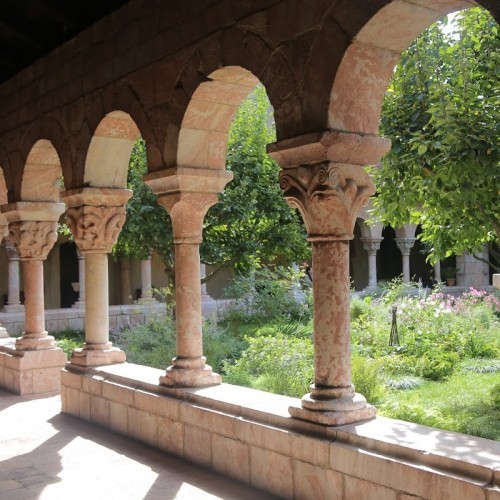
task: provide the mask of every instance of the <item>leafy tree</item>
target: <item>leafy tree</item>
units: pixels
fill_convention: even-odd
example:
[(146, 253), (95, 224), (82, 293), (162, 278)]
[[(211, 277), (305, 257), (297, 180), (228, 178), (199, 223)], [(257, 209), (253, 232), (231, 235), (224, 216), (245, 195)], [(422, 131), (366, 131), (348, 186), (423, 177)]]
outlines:
[(215, 266), (217, 270), (226, 267), (232, 268), (236, 273), (247, 274), (250, 270), (269, 263), (290, 264), (307, 258), (309, 251), (304, 228), (297, 213), (290, 208), (282, 196), (278, 181), (279, 167), (266, 152), (266, 145), (276, 139), (271, 109), (264, 87), (259, 85), (251, 95), (242, 104), (236, 114), (229, 132), (226, 168), (234, 173), (234, 177), (220, 196), (220, 202), (211, 208), (206, 218), (201, 254), (204, 261)]
[(445, 19), (426, 30), (402, 56), (384, 100), (381, 121), (381, 133), (392, 139), (393, 148), (373, 174), (379, 192), (374, 201), (376, 216), (395, 227), (409, 221), (421, 224), (423, 230), (421, 238), (429, 251), (432, 262), (451, 255), (478, 251), (485, 243), (490, 245), (490, 255), (495, 253), (495, 246), (500, 242), (500, 206), (499, 202), (500, 168), (500, 39), (497, 25), (488, 12), (479, 7), (458, 13), (451, 24)]
[[(215, 271), (206, 278), (210, 279), (219, 269), (230, 268), (239, 273), (247, 273), (265, 263), (289, 264), (308, 258), (308, 247), (303, 226), (298, 216), (288, 205), (280, 192), (278, 180), (279, 166), (266, 154), (266, 145), (275, 140), (275, 135), (269, 101), (263, 87), (259, 86), (241, 106), (236, 115), (229, 133), (226, 169), (233, 171), (234, 177), (219, 198), (219, 203), (210, 209), (206, 217), (201, 248), (201, 261), (215, 266)], [(158, 253), (171, 276), (174, 264), (171, 222), (167, 213), (157, 202), (156, 195), (143, 183), (143, 175), (147, 172), (144, 140), (139, 140), (133, 149), (128, 174), (128, 187), (133, 190), (133, 196), (127, 205), (127, 218), (113, 252), (116, 257), (145, 258), (152, 249)]]
[(155, 251), (160, 257), (168, 274), (172, 274), (173, 266), (173, 238), (170, 218), (164, 208), (158, 204), (157, 197), (143, 181), (143, 177), (147, 172), (145, 141), (139, 139), (134, 146), (131, 155), (128, 172), (127, 185), (133, 192), (133, 196), (126, 205), (126, 220), (116, 244), (113, 249), (113, 254), (117, 257), (129, 257), (141, 259), (147, 258), (151, 251)]

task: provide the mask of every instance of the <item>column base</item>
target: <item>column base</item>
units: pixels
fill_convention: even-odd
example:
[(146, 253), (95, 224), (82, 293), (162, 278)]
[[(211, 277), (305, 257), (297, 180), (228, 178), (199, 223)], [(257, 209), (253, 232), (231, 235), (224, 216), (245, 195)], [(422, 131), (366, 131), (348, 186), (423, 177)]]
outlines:
[(4, 327), (0, 325), (0, 338), (8, 338), (10, 337), (5, 327)]
[(173, 359), (173, 365), (167, 368), (165, 376), (160, 376), (160, 385), (172, 387), (183, 387), (187, 388), (212, 386), (221, 384), (222, 380), (220, 375), (214, 372), (209, 365), (205, 364), (206, 358), (203, 356), (194, 358), (185, 358), (177, 357)]
[(70, 359), (70, 364), (80, 366), (87, 367), (100, 366), (123, 363), (126, 361), (126, 353), (120, 349), (115, 347), (111, 347), (111, 343), (105, 345), (110, 347), (102, 349), (94, 348), (92, 344), (86, 345), (82, 348), (76, 349), (74, 350)]
[(289, 412), (292, 417), (303, 420), (330, 426), (339, 426), (369, 420), (376, 416), (376, 408), (368, 404), (364, 396), (354, 392), (354, 386), (338, 388), (318, 388), (313, 385), (311, 388), (311, 393), (306, 395), (302, 399), (302, 408), (289, 406)]
[(146, 305), (157, 304), (158, 302), (155, 298), (151, 297), (144, 297), (146, 298), (141, 298), (137, 300), (137, 304)]
[(74, 309), (85, 309), (85, 302), (83, 301), (77, 300), (71, 307)]
[(52, 393), (60, 391), (60, 373), (66, 362), (67, 358), (63, 350), (59, 348), (39, 350), (37, 351), (20, 351), (15, 347), (14, 338), (12, 342), (0, 344), (0, 387), (21, 395)]
[(17, 350), (22, 351), (37, 351), (42, 350), (53, 349), (57, 347), (57, 344), (53, 336), (47, 335), (47, 332), (35, 333), (29, 333), (23, 332), (22, 337), (16, 339), (15, 345)]
[(24, 305), (22, 304), (12, 304), (10, 305), (8, 304), (3, 307), (3, 312), (8, 313), (24, 313), (25, 309)]

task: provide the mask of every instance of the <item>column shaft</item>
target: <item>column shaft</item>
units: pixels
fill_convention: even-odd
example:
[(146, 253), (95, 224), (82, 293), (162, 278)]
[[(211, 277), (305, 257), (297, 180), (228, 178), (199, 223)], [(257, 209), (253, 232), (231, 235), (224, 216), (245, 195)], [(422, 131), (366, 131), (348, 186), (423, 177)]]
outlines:
[(152, 299), (152, 288), (151, 265), (151, 258), (141, 260), (141, 277), (142, 299)]
[(312, 257), (314, 277), (313, 281), (314, 325), (315, 375), (315, 387), (350, 387), (351, 383), (350, 364), (350, 332), (349, 303), (350, 299), (349, 280), (349, 247), (347, 241), (325, 241), (313, 243)]
[(19, 259), (9, 259), (8, 264), (8, 306), (18, 306), (20, 303), (20, 287), (19, 264)]
[(26, 334), (39, 334), (42, 336), (46, 336), (45, 328), (44, 305), (44, 296), (43, 261), (39, 260), (25, 260), (23, 264), (24, 287), (25, 293), (25, 326)]
[(78, 256), (78, 260), (79, 280), (79, 301), (82, 302), (85, 300), (85, 281), (86, 283), (85, 276), (85, 255), (80, 255), (82, 256)]
[(409, 254), (403, 252), (402, 257), (402, 261), (403, 277), (403, 281), (406, 285), (410, 283), (410, 258)]
[(202, 344), (202, 324), (201, 301), (200, 269), (199, 264), (199, 244), (175, 244), (175, 269), (176, 291), (176, 320), (177, 342), (177, 357), (182, 358), (192, 358), (201, 357), (203, 353)]
[(369, 271), (369, 286), (374, 288), (377, 284), (377, 277), (376, 256), (376, 252), (372, 253), (369, 253), (368, 257)]
[(107, 254), (93, 253), (87, 253), (85, 257), (85, 279), (86, 283), (85, 294), (85, 327), (86, 347), (91, 348), (100, 348), (104, 349), (109, 348), (109, 322), (108, 269), (108, 261)]

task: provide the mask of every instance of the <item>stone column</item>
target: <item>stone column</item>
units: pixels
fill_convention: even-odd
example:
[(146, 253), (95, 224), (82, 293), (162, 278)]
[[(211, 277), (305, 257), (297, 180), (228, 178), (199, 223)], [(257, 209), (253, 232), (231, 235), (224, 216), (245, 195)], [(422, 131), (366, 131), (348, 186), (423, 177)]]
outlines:
[(74, 351), (70, 361), (73, 365), (88, 366), (105, 365), (124, 362), (126, 358), (125, 353), (112, 345), (109, 339), (108, 255), (115, 243), (125, 221), (125, 204), (132, 194), (131, 190), (106, 188), (82, 188), (64, 192), (63, 197), (68, 206), (67, 219), (77, 247), (85, 256), (85, 343), (83, 348)]
[(8, 302), (3, 309), (6, 312), (24, 312), (24, 305), (21, 304), (20, 297), (20, 285), (19, 260), (19, 255), (14, 245), (10, 239), (6, 238), (3, 242), (3, 245), (7, 253), (8, 259)]
[(388, 150), (390, 143), (384, 139), (338, 132), (326, 132), (318, 135), (291, 139), (270, 147), (273, 156), (283, 169), (280, 175), (280, 184), (285, 197), (292, 207), (299, 209), (304, 220), (309, 240), (312, 244), (313, 276), (314, 382), (311, 386), (311, 392), (303, 397), (301, 407), (292, 406), (288, 409), (293, 417), (326, 425), (341, 425), (371, 418), (375, 415), (375, 410), (362, 395), (356, 393), (351, 381), (350, 349), (349, 286), (349, 242), (353, 237), (354, 226), (358, 212), (376, 190), (362, 165), (378, 163), (382, 154)]
[(16, 349), (26, 351), (43, 350), (57, 348), (54, 338), (48, 334), (45, 328), (43, 262), (57, 240), (57, 221), (64, 210), (64, 203), (18, 202), (13, 211), (6, 214), (9, 220), (9, 238), (13, 244), (23, 264), (23, 277), (25, 297), (25, 330), (20, 338), (16, 339)]
[[(5, 248), (8, 240), (4, 238), (6, 238), (9, 234), (7, 221), (6, 221), (4, 216), (0, 214), (0, 238), (3, 242)], [(9, 338), (8, 332), (5, 327), (0, 324), (0, 339), (5, 338)], [(7, 252), (9, 257), (9, 274), (10, 276), (10, 257), (9, 252)], [(9, 293), (10, 295), (10, 286), (11, 280), (9, 275)], [(18, 274), (18, 282), (19, 280), (19, 272)], [(9, 241), (9, 243), (12, 248), (12, 245)], [(18, 260), (17, 261), (17, 269), (18, 267)], [(17, 253), (16, 251), (16, 255), (18, 259)], [(19, 282), (18, 284), (18, 290), (19, 288)], [(19, 292), (18, 295), (19, 298)]]
[(138, 302), (142, 304), (149, 304), (157, 302), (153, 297), (152, 290), (152, 277), (151, 270), (152, 258), (150, 254), (146, 259), (141, 259), (141, 297)]
[(376, 258), (377, 252), (380, 248), (380, 244), (383, 238), (361, 238), (362, 243), (364, 248), (368, 254), (369, 273), (368, 288), (375, 288), (377, 285), (377, 275)]
[(131, 286), (131, 264), (130, 259), (126, 258), (122, 258), (119, 262), (120, 280), (120, 300), (121, 304), (131, 304), (133, 301)]
[(441, 263), (442, 262), (438, 261), (434, 264), (434, 278), (437, 284), (441, 282)]
[[(207, 286), (206, 283), (201, 283), (201, 299), (205, 301), (212, 300), (212, 297), (208, 294), (207, 290)], [(206, 266), (204, 263), (200, 263), (200, 280), (204, 279), (206, 276)]]
[(198, 387), (219, 384), (221, 380), (220, 375), (214, 373), (203, 355), (202, 342), (202, 318), (199, 245), (202, 240), (203, 221), (208, 209), (218, 201), (218, 195), (232, 176), (230, 172), (200, 168), (176, 167), (149, 176), (147, 183), (158, 196), (158, 201), (167, 209), (172, 221), (175, 250), (175, 289), (176, 311), (176, 356), (172, 361), (172, 365), (167, 368), (165, 376), (160, 378), (160, 384), (177, 387)]
[(416, 240), (416, 238), (395, 238), (396, 243), (401, 252), (402, 256), (403, 280), (403, 284), (409, 284), (411, 280), (410, 269), (410, 254)]
[(74, 308), (83, 309), (85, 304), (85, 256), (77, 246), (78, 267), (79, 281), (79, 298), (72, 307)]

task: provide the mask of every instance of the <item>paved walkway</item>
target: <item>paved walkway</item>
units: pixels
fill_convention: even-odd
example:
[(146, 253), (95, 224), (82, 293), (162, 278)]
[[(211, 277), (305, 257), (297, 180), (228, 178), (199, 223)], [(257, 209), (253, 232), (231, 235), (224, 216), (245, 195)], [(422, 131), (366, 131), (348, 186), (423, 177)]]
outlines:
[(198, 467), (134, 441), (106, 431), (70, 416), (60, 413), (60, 397), (23, 397), (0, 390), (0, 500), (32, 499), (67, 500), (190, 499), (217, 499), (262, 500), (272, 498), (264, 493)]

